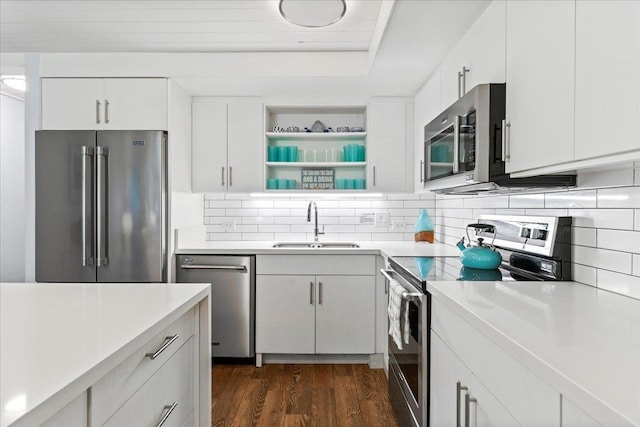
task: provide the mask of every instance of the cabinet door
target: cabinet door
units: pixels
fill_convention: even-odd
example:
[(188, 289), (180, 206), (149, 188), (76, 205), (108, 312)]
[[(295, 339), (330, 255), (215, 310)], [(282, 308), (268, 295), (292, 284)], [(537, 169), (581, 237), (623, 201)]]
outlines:
[(198, 103), (192, 103), (192, 186), (193, 192), (221, 192), (226, 191), (227, 175), (227, 103), (219, 100), (214, 102)]
[(444, 60), (441, 65), (440, 85), (441, 111), (447, 108), (462, 96), (461, 87), (462, 81), (459, 75), (462, 71), (464, 67), (469, 68), (470, 50), (467, 36), (459, 42)]
[(168, 130), (168, 107), (167, 80), (162, 78), (151, 79), (139, 78), (113, 78), (104, 80), (104, 118), (108, 128), (122, 130)]
[(317, 276), (316, 333), (316, 353), (353, 354), (370, 354), (375, 352), (375, 276)]
[[(489, 427), (494, 426), (515, 426), (519, 424), (508, 411), (472, 373), (440, 338), (436, 333), (431, 333), (431, 393), (430, 418), (432, 426), (445, 426), (468, 425)], [(461, 389), (456, 385), (460, 382)]]
[(423, 191), (424, 181), (425, 177), (424, 172), (424, 127), (439, 114), (441, 113), (440, 98), (440, 72), (438, 69), (424, 85), (417, 94), (414, 100), (414, 163), (415, 167), (414, 174), (414, 192)]
[(510, 124), (508, 131), (508, 149), (511, 155), (506, 164), (506, 172), (516, 172), (571, 161), (574, 155), (574, 77), (575, 1), (558, 0), (553, 2), (543, 1), (511, 1), (507, 3), (506, 52), (506, 102), (507, 120)]
[(564, 396), (561, 396), (561, 402), (562, 408), (561, 415), (562, 417), (561, 422), (561, 426), (566, 427), (599, 427), (603, 425), (586, 412)]
[(256, 353), (286, 353), (309, 354), (315, 353), (315, 305), (316, 295), (315, 276), (273, 275), (257, 275), (256, 280)]
[(92, 130), (104, 127), (103, 98), (104, 90), (103, 79), (71, 78), (42, 78), (42, 129), (49, 130)]
[(469, 70), (466, 75), (465, 87), (468, 91), (479, 84), (490, 83), (505, 83), (505, 33), (506, 29), (505, 16), (506, 0), (498, 0), (492, 2), (481, 17), (475, 23), (468, 35), (470, 39), (470, 61), (468, 65)]
[(577, 1), (576, 6), (576, 40), (575, 115), (575, 151), (576, 159), (584, 159), (634, 150), (640, 150), (640, 75), (640, 1)]
[(406, 178), (407, 174), (406, 157), (406, 104), (402, 102), (378, 102), (371, 104), (370, 121), (370, 128), (367, 160), (369, 164), (369, 174), (367, 188), (372, 191), (380, 192), (401, 192), (406, 191)]
[(256, 100), (250, 101), (233, 101), (228, 104), (228, 184), (228, 192), (242, 192), (261, 191), (263, 187), (262, 183), (263, 159), (263, 148), (262, 104)]

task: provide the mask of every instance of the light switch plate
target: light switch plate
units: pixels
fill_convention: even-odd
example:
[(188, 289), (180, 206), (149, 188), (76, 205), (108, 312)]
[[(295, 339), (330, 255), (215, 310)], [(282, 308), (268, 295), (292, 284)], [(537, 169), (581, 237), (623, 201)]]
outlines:
[(374, 224), (375, 218), (373, 213), (365, 213), (361, 215), (360, 216), (360, 224)]
[(378, 225), (383, 226), (387, 226), (389, 222), (389, 217), (387, 212), (376, 212), (375, 215), (375, 224)]

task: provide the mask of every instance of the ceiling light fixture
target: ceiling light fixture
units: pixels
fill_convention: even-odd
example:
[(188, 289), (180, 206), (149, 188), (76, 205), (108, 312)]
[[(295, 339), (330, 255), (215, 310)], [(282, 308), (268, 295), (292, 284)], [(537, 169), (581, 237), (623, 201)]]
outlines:
[(26, 85), (24, 76), (18, 76), (14, 75), (12, 76), (4, 76), (0, 77), (0, 83), (1, 83), (11, 88), (21, 91), (26, 91)]
[(337, 22), (346, 14), (346, 4), (345, 0), (280, 0), (279, 5), (279, 10), (284, 19), (298, 26), (314, 28), (327, 26)]

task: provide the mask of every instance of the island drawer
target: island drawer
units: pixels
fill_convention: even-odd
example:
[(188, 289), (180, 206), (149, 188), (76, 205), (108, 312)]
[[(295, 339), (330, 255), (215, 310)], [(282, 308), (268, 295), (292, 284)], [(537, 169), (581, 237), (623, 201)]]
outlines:
[[(90, 390), (91, 406), (90, 418), (92, 427), (101, 425), (123, 405), (143, 384), (159, 370), (194, 333), (196, 320), (193, 308), (159, 333), (140, 348), (135, 351), (119, 365), (93, 385)], [(154, 359), (150, 358), (155, 354)]]
[(191, 337), (139, 390), (103, 425), (107, 427), (128, 426), (144, 426), (159, 425), (162, 419), (165, 419), (163, 427), (180, 427), (193, 412), (193, 353), (194, 341)]

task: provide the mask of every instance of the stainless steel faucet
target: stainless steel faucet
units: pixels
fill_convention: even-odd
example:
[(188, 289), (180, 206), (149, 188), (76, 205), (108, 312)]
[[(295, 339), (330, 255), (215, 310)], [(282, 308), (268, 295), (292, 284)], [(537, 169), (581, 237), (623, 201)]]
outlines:
[(314, 239), (315, 242), (318, 242), (318, 236), (321, 235), (325, 234), (324, 231), (324, 225), (323, 227), (323, 231), (321, 232), (319, 231), (318, 224), (318, 213), (317, 204), (313, 200), (309, 202), (309, 203), (307, 211), (307, 221), (310, 222), (311, 220), (311, 209), (313, 205), (315, 211), (315, 215)]

